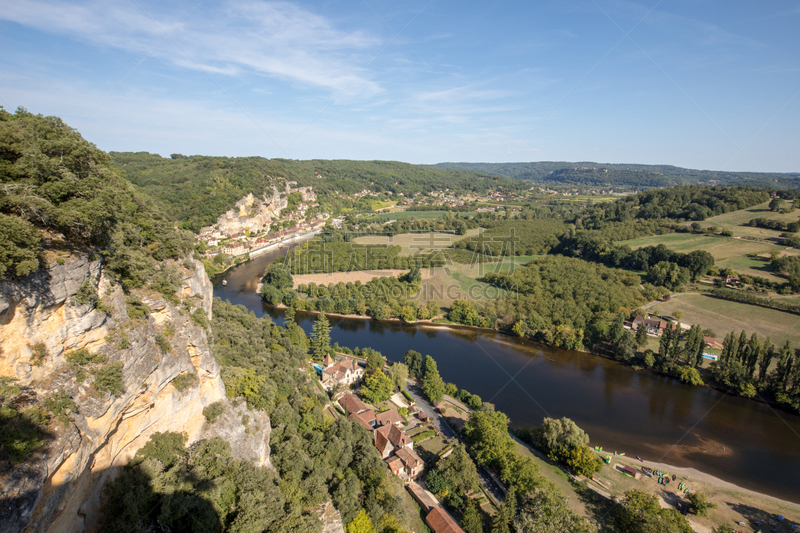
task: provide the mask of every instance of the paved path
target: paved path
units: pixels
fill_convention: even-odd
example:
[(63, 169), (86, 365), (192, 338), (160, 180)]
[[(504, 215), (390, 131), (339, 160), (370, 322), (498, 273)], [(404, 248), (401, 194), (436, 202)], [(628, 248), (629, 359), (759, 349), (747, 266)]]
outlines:
[[(432, 405), (423, 397), (421, 389), (414, 381), (407, 380), (407, 390), (414, 400), (417, 408), (426, 414), (431, 422), (436, 426), (447, 439), (454, 438), (459, 442), (463, 442), (459, 435), (448, 425)], [(505, 489), (500, 482), (484, 467), (477, 467), (477, 472), (480, 480), (486, 490), (497, 503), (502, 503), (505, 493)]]

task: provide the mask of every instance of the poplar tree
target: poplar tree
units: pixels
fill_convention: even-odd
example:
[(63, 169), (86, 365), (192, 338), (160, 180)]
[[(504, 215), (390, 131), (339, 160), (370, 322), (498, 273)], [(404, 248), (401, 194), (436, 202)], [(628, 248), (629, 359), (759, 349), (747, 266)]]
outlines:
[(330, 325), (326, 317), (324, 312), (321, 312), (318, 318), (315, 322), (312, 328), (311, 343), (311, 347), (314, 359), (320, 361), (324, 358), (325, 354), (327, 354), (330, 347)]

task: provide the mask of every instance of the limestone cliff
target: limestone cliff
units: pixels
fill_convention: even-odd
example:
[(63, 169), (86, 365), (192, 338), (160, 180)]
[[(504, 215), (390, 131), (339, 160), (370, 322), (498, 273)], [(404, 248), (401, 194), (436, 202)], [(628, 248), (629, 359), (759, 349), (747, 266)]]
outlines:
[[(212, 288), (201, 263), (193, 261), (173, 265), (184, 275), (178, 304), (150, 291), (137, 294), (150, 310), (149, 316), (133, 320), (128, 316), (126, 298), (120, 287), (104, 272), (101, 262), (74, 255), (63, 263), (39, 272), (20, 282), (0, 281), (0, 376), (15, 378), (32, 404), (60, 391), (67, 391), (78, 408), (68, 424), (51, 422), (47, 443), (24, 463), (15, 466), (0, 464), (0, 532), (33, 531), (69, 532), (95, 529), (102, 500), (102, 488), (155, 432), (172, 431), (187, 432), (190, 443), (216, 434), (232, 441), (235, 456), (249, 458), (261, 465), (269, 465), (269, 420), (264, 413), (246, 413), (243, 406), (233, 407), (226, 398), (218, 367), (210, 350), (206, 330), (190, 318), (197, 308), (210, 319)], [(79, 349), (104, 356), (109, 364), (121, 361), (124, 390), (118, 397), (95, 389), (91, 376), (78, 382), (75, 364), (68, 363), (66, 356)], [(76, 305), (74, 296), (86, 279), (99, 290), (102, 312), (88, 304)], [(226, 414), (209, 426), (202, 410), (215, 401), (223, 401)], [(33, 358), (34, 347), (41, 342), (47, 354), (37, 367)]]

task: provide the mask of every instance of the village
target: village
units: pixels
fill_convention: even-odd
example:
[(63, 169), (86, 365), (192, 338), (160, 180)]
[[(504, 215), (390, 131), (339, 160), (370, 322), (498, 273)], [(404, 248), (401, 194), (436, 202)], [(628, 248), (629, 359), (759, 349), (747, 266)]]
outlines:
[[(405, 390), (393, 391), (389, 400), (376, 406), (366, 403), (358, 394), (359, 387), (365, 376), (365, 370), (356, 358), (340, 355), (336, 360), (327, 354), (321, 364), (313, 364), (323, 389), (331, 395), (336, 413), (361, 426), (372, 434), (373, 443), (392, 472), (404, 482), (406, 489), (424, 512), (426, 521), (434, 533), (463, 533), (463, 529), (431, 492), (427, 490), (421, 479), (426, 463), (421, 454), (430, 462), (445, 458), (452, 452), (457, 442), (455, 438), (445, 439), (422, 409), (416, 410), (414, 398)], [(447, 397), (445, 402), (437, 408), (443, 414), (456, 414), (451, 411), (456, 408), (462, 414), (469, 409), (455, 400)]]
[(277, 245), (319, 232), (324, 225), (330, 221), (330, 215), (319, 212), (315, 194), (312, 187), (291, 188), (296, 182), (287, 182), (284, 191), (279, 191), (277, 187), (273, 187), (273, 195), (259, 200), (251, 193), (239, 200), (232, 209), (220, 216), (215, 225), (203, 227), (198, 238), (207, 247), (203, 256), (211, 258), (221, 253), (227, 256), (236, 257), (248, 254), (253, 255), (266, 251)]

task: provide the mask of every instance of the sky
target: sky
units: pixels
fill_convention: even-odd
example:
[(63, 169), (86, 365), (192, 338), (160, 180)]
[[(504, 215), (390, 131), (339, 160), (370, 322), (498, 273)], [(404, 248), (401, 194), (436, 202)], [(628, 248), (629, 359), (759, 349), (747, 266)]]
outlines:
[(780, 172), (800, 172), (800, 1), (649, 0), (642, 2), (607, 0), (548, 1), (336, 0), (312, 2), (237, 0), (115, 1), (7, 0), (0, 4), (0, 103), (9, 112), (21, 106), (35, 113), (58, 116), (103, 150), (279, 158), (389, 160), (428, 164), (440, 162), (593, 161), (609, 163), (669, 164), (698, 169)]

